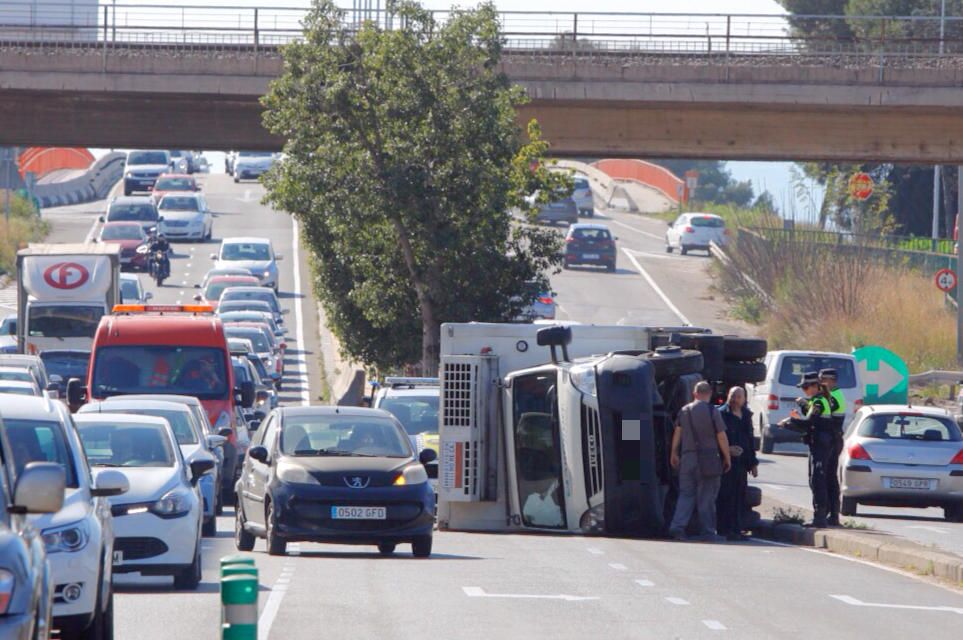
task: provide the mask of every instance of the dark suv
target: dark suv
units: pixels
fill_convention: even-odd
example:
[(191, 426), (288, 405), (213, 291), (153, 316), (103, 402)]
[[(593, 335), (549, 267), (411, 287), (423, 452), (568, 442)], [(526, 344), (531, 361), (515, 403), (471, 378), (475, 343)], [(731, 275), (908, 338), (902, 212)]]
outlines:
[(64, 500), (65, 476), (63, 468), (54, 463), (32, 463), (19, 470), (15, 464), (3, 425), (0, 419), (0, 604), (0, 637), (15, 640), (31, 640), (35, 638), (47, 638), (51, 630), (53, 587), (41, 532), (27, 522), (27, 513), (52, 513), (60, 510)]
[(564, 267), (568, 269), (571, 265), (582, 264), (605, 266), (608, 271), (615, 271), (616, 265), (616, 239), (605, 225), (597, 224), (578, 223), (570, 226), (565, 239)]

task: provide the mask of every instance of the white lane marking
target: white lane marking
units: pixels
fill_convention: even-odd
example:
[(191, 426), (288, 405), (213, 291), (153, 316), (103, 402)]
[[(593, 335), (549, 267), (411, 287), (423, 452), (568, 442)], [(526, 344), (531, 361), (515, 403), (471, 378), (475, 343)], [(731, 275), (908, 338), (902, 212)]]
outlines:
[(705, 626), (711, 630), (718, 631), (724, 631), (728, 629), (720, 622), (716, 620), (703, 620), (702, 622)]
[(874, 603), (864, 602), (851, 596), (845, 595), (836, 595), (830, 594), (830, 597), (852, 606), (863, 607), (886, 608), (912, 610), (942, 612), (948, 612), (963, 615), (963, 607), (936, 606), (898, 604)]
[(690, 604), (687, 600), (677, 597), (666, 597), (665, 600), (670, 603), (676, 605), (682, 606), (686, 606)]
[(621, 249), (639, 272), (665, 304), (679, 319), (684, 325), (691, 326), (691, 322), (686, 317), (675, 305), (657, 284), (629, 250), (624, 247)]
[(587, 552), (594, 555), (602, 555), (604, 552), (600, 549), (592, 547), (591, 548), (587, 548)]
[(904, 527), (907, 529), (915, 529), (922, 530), (944, 535), (948, 534), (949, 532), (947, 529), (936, 527), (920, 525), (913, 525)]
[(598, 597), (580, 596), (576, 596), (564, 594), (545, 595), (541, 594), (493, 594), (485, 592), (481, 587), (467, 586), (462, 588), (466, 595), (470, 597), (499, 598), (526, 599), (551, 599), (569, 601), (579, 601), (598, 600)]
[(610, 563), (609, 566), (611, 568), (618, 571), (626, 571), (627, 567), (623, 564), (619, 563)]
[(653, 587), (655, 583), (651, 581), (646, 579), (636, 579), (635, 582), (638, 586), (643, 587)]
[(613, 219), (613, 218), (607, 216), (608, 221), (613, 224), (617, 225), (635, 232), (660, 241), (664, 242), (665, 238), (656, 234), (642, 230), (632, 226)]
[(91, 243), (95, 236), (98, 228), (99, 222), (99, 218), (95, 217), (91, 227), (89, 231), (84, 240), (84, 243)]
[[(302, 298), (300, 270), (299, 245), (299, 227), (296, 219), (292, 218), (292, 248), (294, 291), (295, 295), (294, 299), (296, 332), (299, 349), (302, 355), (306, 352), (306, 344), (304, 335), (302, 311)], [(310, 405), (310, 395), (307, 368), (302, 357), (298, 359), (297, 370), (300, 378), (303, 382), (300, 393), (302, 405), (306, 406)]]

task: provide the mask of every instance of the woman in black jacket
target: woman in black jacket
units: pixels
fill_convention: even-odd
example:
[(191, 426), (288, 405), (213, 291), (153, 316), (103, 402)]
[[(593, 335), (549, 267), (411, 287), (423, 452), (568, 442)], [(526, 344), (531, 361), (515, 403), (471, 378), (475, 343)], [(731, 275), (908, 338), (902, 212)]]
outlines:
[(724, 535), (730, 540), (744, 540), (742, 516), (746, 508), (746, 495), (748, 483), (747, 473), (758, 476), (758, 461), (755, 455), (752, 425), (752, 413), (746, 405), (746, 391), (739, 386), (730, 388), (726, 404), (720, 408), (720, 413), (726, 426), (726, 432), (732, 451), (732, 465), (730, 470), (723, 475), (717, 501), (717, 530), (720, 535)]

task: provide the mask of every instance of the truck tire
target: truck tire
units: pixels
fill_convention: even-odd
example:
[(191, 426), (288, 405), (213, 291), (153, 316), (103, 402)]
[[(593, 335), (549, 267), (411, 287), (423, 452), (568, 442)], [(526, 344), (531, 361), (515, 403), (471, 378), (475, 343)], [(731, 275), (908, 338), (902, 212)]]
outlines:
[(743, 362), (759, 360), (765, 357), (768, 351), (768, 345), (766, 339), (754, 338), (745, 338), (734, 336), (724, 336), (724, 359), (727, 361), (734, 361)]
[(675, 342), (683, 349), (701, 351), (703, 358), (703, 368), (701, 372), (705, 379), (713, 382), (722, 380), (724, 371), (724, 336), (709, 334), (680, 334)]
[(774, 440), (771, 436), (767, 437), (764, 432), (761, 438), (760, 451), (764, 454), (772, 454), (774, 449)]
[(747, 383), (757, 383), (765, 380), (767, 373), (766, 364), (757, 362), (724, 362), (722, 379), (726, 382), (727, 386), (740, 386)]
[(703, 354), (697, 351), (688, 351), (676, 346), (658, 347), (654, 352), (646, 354), (646, 359), (653, 365), (656, 380), (661, 380), (672, 377), (677, 377), (700, 372), (703, 368)]

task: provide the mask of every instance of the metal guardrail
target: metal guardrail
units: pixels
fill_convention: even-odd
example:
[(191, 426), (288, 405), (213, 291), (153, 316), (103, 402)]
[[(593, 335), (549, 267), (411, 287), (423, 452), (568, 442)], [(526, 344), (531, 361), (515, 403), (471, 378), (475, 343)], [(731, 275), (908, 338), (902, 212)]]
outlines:
[[(834, 64), (881, 67), (932, 60), (941, 62), (963, 56), (963, 18), (915, 16), (792, 16), (788, 15), (506, 11), (498, 13), (509, 52), (678, 56), (736, 63), (764, 59), (798, 63), (801, 58), (815, 57)], [(108, 45), (113, 48), (159, 46), (193, 49), (239, 47), (268, 51), (300, 37), (305, 7), (272, 6), (267, 1), (263, 7), (138, 5), (111, 2), (92, 7), (27, 0), (4, 0), (0, 5), (0, 46), (31, 46), (84, 47)], [(381, 7), (344, 10), (348, 26), (371, 22), (389, 30), (400, 26), (399, 17)], [(449, 18), (451, 11), (434, 11), (439, 23)]]
[(855, 234), (851, 233), (802, 229), (791, 229), (764, 227), (745, 227), (750, 231), (769, 239), (776, 240), (850, 246), (892, 250), (916, 253), (928, 253), (948, 256), (955, 255), (955, 242), (950, 239), (937, 239), (915, 236)]

